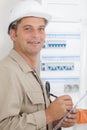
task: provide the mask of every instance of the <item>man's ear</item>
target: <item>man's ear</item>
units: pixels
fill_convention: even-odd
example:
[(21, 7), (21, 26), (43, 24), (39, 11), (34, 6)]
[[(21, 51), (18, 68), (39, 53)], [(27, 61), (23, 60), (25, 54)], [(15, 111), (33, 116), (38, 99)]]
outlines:
[(16, 35), (16, 33), (14, 29), (10, 29), (9, 33), (10, 37), (12, 40), (13, 41), (15, 41)]

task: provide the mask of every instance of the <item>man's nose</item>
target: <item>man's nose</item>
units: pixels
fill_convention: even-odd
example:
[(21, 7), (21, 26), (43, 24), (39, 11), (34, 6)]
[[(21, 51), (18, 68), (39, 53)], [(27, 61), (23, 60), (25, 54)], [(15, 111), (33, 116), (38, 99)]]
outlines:
[(31, 36), (35, 37), (39, 37), (40, 35), (38, 30), (34, 30), (33, 33), (33, 35)]

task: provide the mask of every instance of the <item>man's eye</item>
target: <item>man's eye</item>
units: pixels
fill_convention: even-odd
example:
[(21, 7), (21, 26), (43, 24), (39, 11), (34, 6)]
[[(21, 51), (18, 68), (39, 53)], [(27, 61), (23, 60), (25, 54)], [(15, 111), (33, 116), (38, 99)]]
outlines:
[(27, 27), (23, 29), (29, 31), (32, 29), (28, 27)]
[(39, 28), (39, 31), (44, 31), (46, 29), (42, 28)]

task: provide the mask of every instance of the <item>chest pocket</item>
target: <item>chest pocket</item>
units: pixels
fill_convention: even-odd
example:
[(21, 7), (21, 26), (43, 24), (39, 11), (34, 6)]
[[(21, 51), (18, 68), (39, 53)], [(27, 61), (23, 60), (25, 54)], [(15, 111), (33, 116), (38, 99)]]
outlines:
[(23, 109), (22, 110), (29, 114), (30, 113), (31, 113), (41, 110), (45, 109), (45, 104), (43, 94), (42, 95), (41, 91), (27, 91), (25, 97), (25, 99), (23, 105)]
[(35, 104), (33, 105), (38, 104), (44, 104), (44, 97), (41, 91), (30, 91), (32, 92), (27, 92), (27, 95), (32, 104)]
[[(24, 96), (23, 98), (24, 100), (24, 104), (23, 111), (26, 107), (26, 112), (28, 113), (32, 113), (37, 111), (42, 110), (45, 108), (45, 103), (44, 98), (45, 100), (43, 93), (43, 91), (39, 83), (35, 77), (30, 73), (28, 75), (24, 75), (24, 80), (20, 81), (22, 82), (22, 85), (24, 90), (24, 94), (23, 92)], [(25, 83), (24, 81), (25, 79)]]

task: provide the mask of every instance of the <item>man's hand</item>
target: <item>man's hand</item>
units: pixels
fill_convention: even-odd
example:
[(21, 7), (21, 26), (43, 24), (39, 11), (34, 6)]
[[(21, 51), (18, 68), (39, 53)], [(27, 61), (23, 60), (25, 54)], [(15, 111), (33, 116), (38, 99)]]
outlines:
[(56, 120), (60, 120), (72, 107), (73, 105), (71, 97), (67, 95), (63, 95), (65, 96), (61, 96), (55, 99), (48, 107), (45, 111), (46, 115), (46, 120), (47, 124), (50, 122), (52, 122)]
[(74, 109), (73, 110), (69, 116), (65, 119), (61, 125), (61, 127), (66, 127), (64, 128), (69, 127), (70, 127), (74, 126), (77, 121), (77, 111), (78, 110)]

